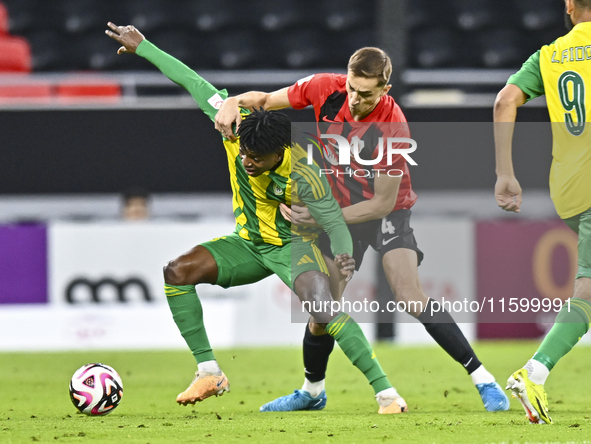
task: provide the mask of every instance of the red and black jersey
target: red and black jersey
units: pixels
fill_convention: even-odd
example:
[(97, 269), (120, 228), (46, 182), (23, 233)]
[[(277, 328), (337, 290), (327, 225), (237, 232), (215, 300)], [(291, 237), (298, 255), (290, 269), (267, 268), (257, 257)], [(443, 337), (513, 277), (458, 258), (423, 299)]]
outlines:
[[(338, 153), (332, 140), (323, 138), (324, 146), (319, 164), (321, 168), (333, 170), (333, 174), (327, 175), (334, 195), (342, 208), (373, 198), (374, 193), (374, 178), (376, 174), (387, 174), (392, 170), (399, 170), (403, 173), (396, 204), (393, 210), (410, 209), (416, 201), (417, 196), (412, 190), (408, 165), (405, 159), (399, 154), (395, 154), (390, 163), (386, 154), (386, 141), (388, 137), (410, 138), (410, 133), (406, 119), (399, 107), (391, 96), (384, 95), (374, 110), (363, 120), (356, 122), (350, 113), (346, 88), (346, 74), (317, 74), (300, 80), (288, 89), (288, 96), (291, 106), (295, 109), (302, 109), (310, 105), (314, 107), (318, 134), (334, 134), (346, 137), (352, 147), (362, 139), (359, 149), (359, 159), (364, 160), (376, 159), (382, 154), (381, 162), (370, 166), (361, 164), (351, 155), (350, 165), (338, 165)], [(384, 143), (383, 152), (379, 148), (380, 137)]]

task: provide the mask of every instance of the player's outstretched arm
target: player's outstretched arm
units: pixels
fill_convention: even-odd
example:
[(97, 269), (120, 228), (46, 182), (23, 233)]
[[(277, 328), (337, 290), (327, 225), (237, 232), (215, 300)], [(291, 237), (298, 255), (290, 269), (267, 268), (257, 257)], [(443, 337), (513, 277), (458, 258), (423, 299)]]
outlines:
[(220, 104), (227, 96), (227, 92), (216, 88), (183, 63), (155, 46), (150, 42), (133, 26), (118, 26), (110, 22), (108, 24), (110, 30), (105, 31), (107, 35), (123, 45), (117, 53), (135, 53), (154, 64), (161, 72), (174, 82), (185, 88), (191, 95), (203, 111), (213, 120)]
[(515, 212), (520, 212), (520, 208), (522, 201), (522, 191), (514, 173), (512, 158), (512, 141), (517, 111), (517, 108), (526, 102), (526, 95), (520, 88), (513, 84), (509, 84), (501, 90), (497, 96), (494, 107), (494, 128), (495, 150), (497, 180), (495, 186), (495, 198), (498, 206), (506, 211)]
[(253, 109), (257, 109), (262, 108), (266, 110), (274, 110), (286, 108), (290, 106), (288, 95), (288, 88), (284, 88), (270, 93), (255, 91), (248, 92), (237, 96), (227, 98), (223, 103), (218, 112), (215, 118), (215, 128), (223, 134), (228, 134), (230, 140), (235, 140), (233, 129), (234, 124), (237, 131), (241, 121), (240, 108)]

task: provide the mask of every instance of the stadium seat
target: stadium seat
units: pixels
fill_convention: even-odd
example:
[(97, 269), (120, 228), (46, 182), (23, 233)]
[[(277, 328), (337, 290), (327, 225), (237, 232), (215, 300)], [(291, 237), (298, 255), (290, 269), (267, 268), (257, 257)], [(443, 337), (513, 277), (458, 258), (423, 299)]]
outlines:
[(171, 3), (164, 0), (127, 0), (120, 4), (124, 8), (127, 18), (127, 23), (121, 23), (126, 25), (129, 24), (136, 26), (139, 30), (148, 34), (156, 30), (163, 29), (176, 26), (173, 12), (176, 8), (182, 10), (183, 2), (178, 2), (174, 7)]
[(415, 0), (406, 3), (406, 10), (405, 23), (409, 31), (421, 27), (444, 26), (451, 23), (450, 7), (446, 5), (442, 5), (442, 2), (437, 0)]
[(0, 36), (0, 72), (31, 72), (31, 50), (28, 42), (24, 39), (20, 37), (6, 36)]
[(329, 34), (330, 38), (327, 36), (322, 37), (328, 42), (326, 48), (323, 48), (325, 53), (323, 56), (324, 62), (319, 65), (322, 67), (338, 67), (345, 70), (350, 57), (357, 49), (368, 46), (379, 46), (377, 40), (375, 27), (371, 26), (369, 27), (359, 27), (355, 30)]
[(194, 69), (209, 69), (216, 66), (216, 54), (211, 49), (210, 39), (194, 30), (174, 29), (150, 33), (150, 41), (161, 49), (175, 57)]
[(85, 82), (65, 81), (56, 85), (55, 92), (58, 102), (63, 103), (77, 103), (81, 101), (86, 101), (90, 100), (95, 101), (99, 100), (102, 102), (118, 102), (121, 96), (121, 86), (117, 83), (98, 81), (94, 82), (90, 81)]
[(21, 103), (25, 102), (30, 103), (32, 102), (37, 103), (50, 103), (53, 89), (51, 83), (38, 83), (36, 84), (30, 84), (0, 85), (0, 103), (6, 104), (7, 103)]
[(462, 44), (461, 40), (457, 34), (449, 28), (433, 28), (435, 29), (426, 30), (417, 35), (413, 36), (410, 53), (412, 65), (421, 68), (430, 69), (454, 66), (466, 66), (461, 64), (465, 60), (466, 44)]
[(355, 0), (325, 0), (321, 3), (322, 7), (322, 15), (324, 18), (324, 24), (327, 29), (334, 32), (345, 31), (352, 31), (360, 27), (363, 27), (372, 23), (376, 13), (373, 2), (366, 3)]
[(296, 29), (286, 33), (282, 32), (278, 44), (277, 49), (279, 49), (281, 63), (283, 68), (296, 69), (301, 69), (316, 66), (335, 66), (331, 61), (333, 57), (333, 51), (338, 48), (339, 42), (324, 34), (318, 29)]
[(452, 7), (455, 14), (455, 24), (460, 30), (471, 31), (481, 29), (495, 25), (503, 24), (511, 14), (506, 9), (512, 5), (506, 1), (490, 0), (481, 0), (477, 1), (471, 0), (452, 0)]
[(55, 6), (59, 7), (60, 13), (61, 30), (69, 34), (80, 34), (92, 31), (99, 32), (104, 29), (108, 21), (114, 21), (117, 19), (110, 16), (108, 8), (98, 0), (62, 0)]
[(187, 16), (191, 25), (201, 32), (208, 33), (220, 31), (235, 31), (241, 29), (248, 28), (252, 20), (254, 20), (253, 16), (247, 12), (247, 8), (252, 4), (249, 2), (237, 2), (230, 0), (202, 1), (193, 1), (189, 0), (186, 4)]
[(58, 29), (62, 25), (60, 14), (61, 12), (54, 2), (42, 0), (3, 0), (8, 9), (9, 17), (9, 28), (11, 34), (21, 35), (48, 29)]
[(0, 37), (9, 33), (9, 24), (8, 11), (5, 5), (1, 2), (0, 3)]
[(68, 47), (72, 44), (68, 40), (62, 37), (61, 33), (47, 30), (42, 30), (37, 32), (29, 34), (27, 38), (30, 44), (32, 53), (32, 70), (36, 72), (47, 71), (63, 71), (76, 68), (76, 64), (68, 61), (72, 59), (72, 50), (64, 52), (64, 48)]
[(282, 31), (287, 31), (295, 28), (310, 27), (321, 22), (321, 13), (318, 7), (318, 3), (314, 4), (309, 0), (256, 0), (251, 3), (252, 10), (252, 14), (258, 18), (258, 26), (265, 31), (269, 32)]
[(244, 69), (265, 67), (264, 64), (266, 55), (260, 40), (254, 31), (245, 31), (239, 30), (232, 33), (225, 33), (221, 36), (213, 36), (209, 39), (211, 43), (209, 51), (216, 57), (216, 67), (224, 69)]
[(478, 53), (483, 67), (492, 69), (501, 68), (519, 67), (530, 54), (526, 54), (523, 49), (521, 43), (523, 40), (523, 35), (514, 29), (511, 28), (507, 29), (494, 29), (490, 31), (481, 33), (477, 38), (478, 46)]
[(564, 3), (551, 0), (516, 0), (515, 4), (521, 24), (526, 30), (533, 31), (537, 31), (562, 26), (564, 30), (563, 19)]

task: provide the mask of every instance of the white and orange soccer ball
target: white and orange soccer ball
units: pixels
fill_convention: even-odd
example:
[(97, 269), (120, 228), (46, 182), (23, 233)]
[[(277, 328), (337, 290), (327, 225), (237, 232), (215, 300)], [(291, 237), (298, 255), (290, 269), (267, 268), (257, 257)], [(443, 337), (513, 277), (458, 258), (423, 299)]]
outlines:
[(75, 407), (81, 412), (87, 415), (94, 416), (106, 415), (113, 411), (121, 402), (123, 391), (123, 386), (122, 381), (118, 373), (111, 367), (107, 365), (98, 363), (92, 363), (83, 366), (74, 373), (69, 386), (70, 397)]

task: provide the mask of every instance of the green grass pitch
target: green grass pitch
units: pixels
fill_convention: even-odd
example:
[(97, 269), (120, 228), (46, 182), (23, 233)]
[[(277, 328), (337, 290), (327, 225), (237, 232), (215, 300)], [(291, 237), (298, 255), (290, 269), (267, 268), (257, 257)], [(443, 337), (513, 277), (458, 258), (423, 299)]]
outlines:
[[(216, 355), (231, 383), (231, 392), (217, 398), (211, 398), (194, 406), (182, 407), (175, 403), (175, 396), (188, 385), (195, 370), (195, 362), (188, 351), (155, 352), (151, 351), (62, 353), (0, 353), (0, 443), (52, 442), (57, 443), (221, 443), (242, 442), (265, 443), (317, 442), (336, 443), (394, 442), (401, 443), (560, 443), (591, 442), (591, 380), (589, 376), (591, 348), (577, 347), (559, 363), (546, 384), (554, 425), (528, 425), (519, 402), (512, 400), (509, 412), (485, 413), (476, 390), (462, 368), (437, 347), (397, 347), (381, 343), (375, 350), (390, 379), (409, 404), (409, 413), (397, 415), (378, 415), (372, 390), (361, 373), (350, 364), (338, 348), (332, 354), (327, 380), (328, 402), (326, 409), (318, 412), (262, 413), (257, 410), (261, 404), (300, 387), (302, 380), (301, 350), (296, 348), (237, 349), (218, 351)], [(104, 417), (88, 417), (77, 413), (68, 396), (68, 381), (76, 369), (89, 362), (102, 362), (113, 366), (121, 374), (124, 385), (123, 402), (112, 414)], [(537, 342), (487, 342), (474, 345), (478, 355), (501, 384), (536, 351)]]

